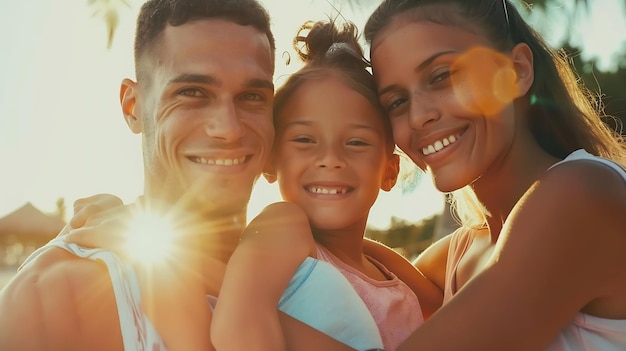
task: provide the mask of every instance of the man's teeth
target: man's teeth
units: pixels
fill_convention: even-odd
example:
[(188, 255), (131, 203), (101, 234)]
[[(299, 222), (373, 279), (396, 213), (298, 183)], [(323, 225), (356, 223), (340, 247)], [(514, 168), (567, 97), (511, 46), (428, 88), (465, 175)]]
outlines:
[(454, 143), (458, 140), (459, 136), (459, 135), (451, 135), (448, 137), (437, 141), (432, 144), (427, 146), (422, 149), (422, 153), (426, 156), (434, 153), (439, 151), (448, 146)]
[(319, 194), (328, 194), (332, 195), (341, 194), (345, 194), (349, 191), (348, 190), (347, 188), (335, 188), (315, 187), (309, 187), (308, 190), (309, 192)]
[(242, 157), (234, 159), (209, 159), (201, 157), (193, 157), (191, 158), (193, 162), (210, 165), (231, 166), (241, 164), (245, 162), (245, 156)]

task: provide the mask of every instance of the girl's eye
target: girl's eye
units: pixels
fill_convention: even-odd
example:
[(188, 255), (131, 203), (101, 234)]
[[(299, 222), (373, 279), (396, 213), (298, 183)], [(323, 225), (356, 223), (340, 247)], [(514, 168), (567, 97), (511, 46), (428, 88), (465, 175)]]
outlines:
[(200, 97), (204, 96), (203, 92), (199, 89), (195, 88), (186, 88), (179, 90), (178, 93), (180, 95), (191, 97)]
[(351, 146), (366, 146), (371, 145), (367, 142), (362, 140), (356, 139), (354, 140), (349, 140), (347, 144)]
[(299, 143), (312, 143), (316, 142), (311, 138), (307, 137), (299, 137), (291, 140), (291, 141)]

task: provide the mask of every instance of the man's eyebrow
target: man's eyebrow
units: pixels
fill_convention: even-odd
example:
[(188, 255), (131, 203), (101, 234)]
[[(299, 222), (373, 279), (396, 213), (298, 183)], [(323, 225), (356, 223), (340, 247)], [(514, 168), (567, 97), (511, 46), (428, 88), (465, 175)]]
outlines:
[(182, 83), (196, 83), (219, 86), (222, 83), (218, 79), (211, 75), (191, 74), (184, 73), (172, 78), (169, 82), (169, 84)]
[(246, 82), (245, 86), (251, 88), (271, 89), (273, 92), (274, 88), (274, 85), (272, 81), (264, 79), (251, 79)]
[[(449, 51), (444, 51), (436, 53), (425, 60), (417, 66), (414, 70), (414, 72), (419, 72), (423, 70), (435, 60), (441, 56), (447, 55), (449, 54), (456, 53), (459, 51), (453, 50), (447, 50)], [(396, 89), (396, 85), (392, 85), (388, 86), (383, 88), (384, 89), (379, 90), (378, 94), (379, 96), (384, 94), (388, 92), (389, 91), (394, 90)]]
[[(221, 81), (212, 75), (191, 74), (185, 73), (177, 76), (170, 80), (168, 84), (185, 83), (196, 83), (200, 84), (213, 85), (218, 87), (221, 86)], [(259, 79), (255, 78), (249, 80), (244, 83), (244, 88), (256, 88), (269, 89), (274, 90), (274, 85), (271, 80), (263, 79)]]

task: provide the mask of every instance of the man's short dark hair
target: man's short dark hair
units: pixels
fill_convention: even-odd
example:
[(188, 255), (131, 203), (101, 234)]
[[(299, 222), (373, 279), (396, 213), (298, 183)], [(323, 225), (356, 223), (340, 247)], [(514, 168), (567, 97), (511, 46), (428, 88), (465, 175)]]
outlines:
[(273, 53), (275, 49), (275, 41), (270, 28), (270, 18), (264, 7), (256, 0), (149, 0), (143, 4), (140, 10), (137, 22), (134, 46), (134, 54), (136, 74), (138, 80), (141, 73), (139, 66), (140, 60), (145, 53), (153, 49), (153, 45), (164, 31), (166, 25), (177, 26), (198, 20), (209, 19), (225, 19), (241, 25), (250, 25), (266, 35)]

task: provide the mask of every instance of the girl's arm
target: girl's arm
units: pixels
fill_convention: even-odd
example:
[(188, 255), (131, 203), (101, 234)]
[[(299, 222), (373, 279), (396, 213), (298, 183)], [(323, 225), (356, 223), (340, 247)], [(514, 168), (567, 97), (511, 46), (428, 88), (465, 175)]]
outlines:
[[(587, 307), (594, 306), (591, 302), (612, 297), (615, 302), (626, 289), (626, 256), (622, 254), (626, 243), (624, 232), (626, 225), (626, 190), (623, 179), (604, 166), (588, 162), (571, 162), (559, 166), (550, 171), (523, 196), (510, 214), (485, 269), (462, 287), (451, 301), (445, 305), (407, 339), (399, 350), (537, 350), (545, 348), (577, 313)], [(626, 308), (621, 308), (621, 319), (626, 315)]]
[(295, 204), (283, 202), (269, 205), (245, 229), (240, 242), (228, 264), (211, 325), (211, 338), (217, 350), (268, 350), (275, 351), (286, 350), (285, 339), (280, 325), (277, 307), (279, 300), (297, 269), (307, 256), (316, 256), (316, 248), (306, 214)]

